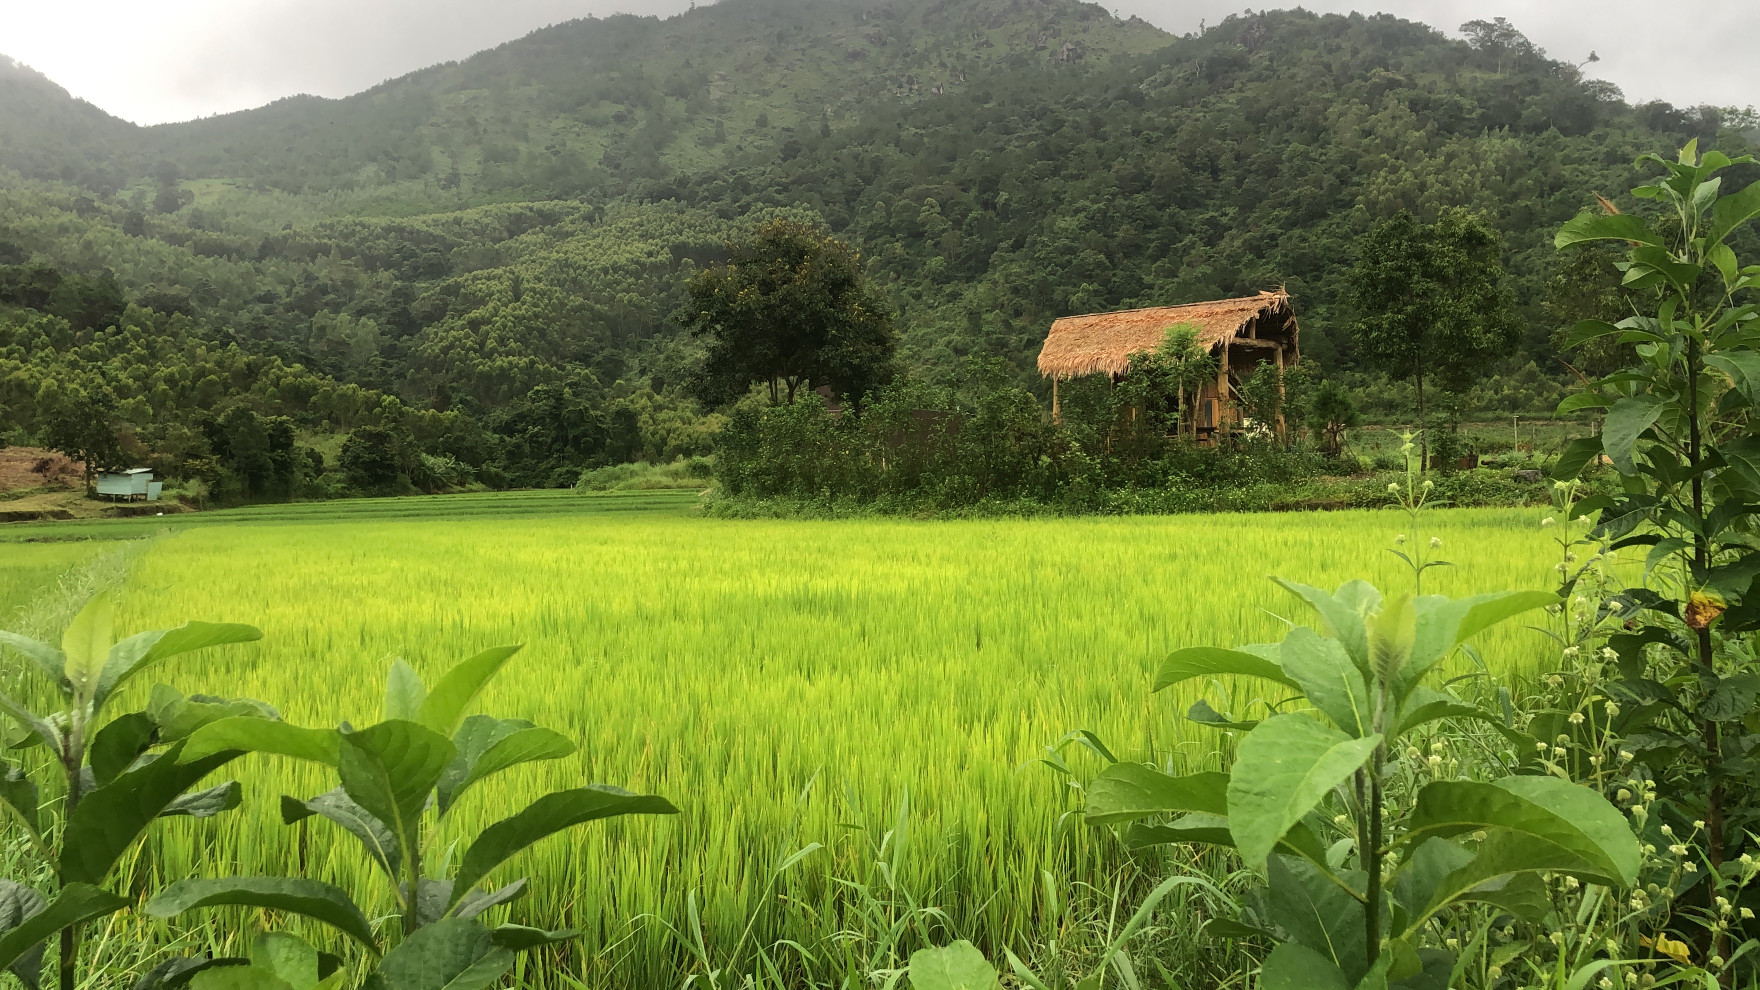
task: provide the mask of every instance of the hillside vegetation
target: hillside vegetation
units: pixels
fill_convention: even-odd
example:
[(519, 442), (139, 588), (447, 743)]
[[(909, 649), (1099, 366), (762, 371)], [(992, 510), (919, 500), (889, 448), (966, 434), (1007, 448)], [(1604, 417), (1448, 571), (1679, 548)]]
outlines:
[[(666, 20), (625, 17), (574, 22), (338, 100), (297, 97), (246, 113), (144, 129), (110, 118), (21, 67), (0, 72), (0, 261), (19, 283), (46, 269), (112, 294), (96, 318), (0, 288), (0, 398), (21, 441), (39, 427), (44, 382), (76, 373), (100, 376), (144, 438), (241, 402), (316, 436), (353, 424), (266, 385), (260, 367), (312, 378), (311, 394), (370, 393), (370, 405), (453, 416), (457, 428), (409, 430), (410, 456), (446, 457), (486, 482), (548, 483), (620, 457), (703, 453), (710, 423), (679, 388), (700, 353), (669, 321), (689, 273), (724, 256), (725, 241), (780, 213), (817, 219), (853, 244), (897, 311), (906, 368), (933, 381), (952, 382), (968, 357), (1000, 358), (1029, 387), (1040, 388), (1031, 362), (1050, 320), (1066, 313), (1198, 300), (1287, 285), (1303, 315), (1305, 353), (1330, 374), (1354, 367), (1341, 279), (1362, 231), (1402, 209), (1425, 217), (1454, 204), (1486, 212), (1505, 237), (1506, 261), (1529, 330), (1487, 400), (1522, 407), (1544, 402), (1566, 370), (1551, 356), (1550, 231), (1603, 193), (1623, 187), (1636, 154), (1697, 136), (1739, 151), (1754, 123), (1744, 114), (1623, 103), (1617, 91), (1538, 51), (1506, 26), (1484, 25), (1463, 41), (1397, 17), (1276, 12), (1231, 18), (1200, 36), (1177, 37), (1065, 0), (948, 0), (870, 4), (821, 0), (730, 0)], [(236, 376), (176, 371), (192, 348), (247, 369)], [(201, 402), (154, 383), (166, 376), (231, 382)], [(158, 326), (146, 351), (105, 325)]]

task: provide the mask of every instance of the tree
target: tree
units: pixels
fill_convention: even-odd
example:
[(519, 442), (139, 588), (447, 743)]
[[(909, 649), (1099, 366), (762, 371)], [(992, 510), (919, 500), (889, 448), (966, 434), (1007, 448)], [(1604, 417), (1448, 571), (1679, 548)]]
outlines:
[(731, 260), (701, 270), (687, 283), (689, 301), (674, 318), (708, 346), (705, 359), (692, 384), (695, 395), (707, 405), (718, 406), (739, 398), (755, 383), (767, 383), (772, 404), (793, 402), (800, 389), (829, 385), (840, 394), (858, 399), (891, 378), (895, 335), (890, 312), (862, 274), (857, 252), (811, 224), (779, 219), (761, 227), (752, 242), (730, 245)]
[(1313, 434), (1320, 439), (1327, 454), (1335, 458), (1342, 453), (1344, 432), (1360, 423), (1360, 415), (1348, 393), (1337, 381), (1329, 379), (1321, 383), (1313, 394), (1308, 406), (1308, 425)]
[(1195, 398), (1199, 388), (1216, 379), (1218, 363), (1208, 347), (1198, 342), (1196, 325), (1180, 324), (1167, 330), (1161, 343), (1154, 351), (1130, 355), (1132, 377), (1147, 386), (1144, 398), (1159, 401), (1161, 397), (1171, 397), (1175, 416), (1174, 426), (1176, 435), (1187, 421), (1195, 425)]
[(1425, 422), (1424, 385), (1428, 376), (1452, 391), (1461, 391), (1483, 376), (1491, 362), (1515, 343), (1521, 330), (1500, 258), (1500, 237), (1484, 218), (1459, 207), (1443, 208), (1435, 224), (1423, 224), (1405, 210), (1375, 226), (1360, 244), (1359, 257), (1349, 275), (1349, 288), (1358, 318), (1355, 327), (1360, 357), (1366, 365), (1415, 381), (1420, 426)]
[(85, 489), (88, 496), (93, 493), (93, 481), (97, 471), (119, 465), (123, 455), (116, 427), (116, 399), (108, 388), (95, 381), (66, 385), (46, 401), (40, 440), (44, 447), (83, 464)]
[(403, 461), (407, 453), (405, 439), (390, 429), (374, 426), (362, 426), (355, 429), (343, 444), (339, 454), (339, 465), (350, 484), (364, 492), (380, 494), (388, 492), (396, 486)]

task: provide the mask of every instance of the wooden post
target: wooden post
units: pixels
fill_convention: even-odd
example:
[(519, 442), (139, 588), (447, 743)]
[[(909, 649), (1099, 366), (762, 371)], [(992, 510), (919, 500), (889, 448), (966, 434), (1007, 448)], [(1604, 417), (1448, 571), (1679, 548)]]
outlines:
[(1052, 415), (1054, 424), (1061, 424), (1061, 412), (1059, 394), (1059, 379), (1055, 374), (1052, 378)]
[(1275, 362), (1279, 373), (1278, 378), (1279, 403), (1275, 426), (1276, 433), (1280, 439), (1286, 435), (1286, 421), (1283, 408), (1286, 395), (1283, 379), (1283, 373), (1285, 369), (1284, 352), (1283, 346), (1280, 342), (1275, 352)]
[(1228, 380), (1229, 372), (1229, 349), (1226, 340), (1221, 347), (1221, 359), (1219, 363), (1219, 371), (1217, 395), (1217, 413), (1215, 425), (1219, 432), (1226, 433), (1227, 407), (1229, 388)]

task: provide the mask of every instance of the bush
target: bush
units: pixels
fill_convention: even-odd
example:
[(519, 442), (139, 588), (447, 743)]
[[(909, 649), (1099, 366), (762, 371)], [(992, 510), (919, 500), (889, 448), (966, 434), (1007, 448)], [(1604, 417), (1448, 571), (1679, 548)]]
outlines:
[(698, 456), (689, 458), (679, 457), (666, 464), (652, 464), (640, 462), (588, 469), (581, 472), (574, 486), (576, 490), (590, 492), (705, 488), (714, 478), (714, 465), (710, 458)]

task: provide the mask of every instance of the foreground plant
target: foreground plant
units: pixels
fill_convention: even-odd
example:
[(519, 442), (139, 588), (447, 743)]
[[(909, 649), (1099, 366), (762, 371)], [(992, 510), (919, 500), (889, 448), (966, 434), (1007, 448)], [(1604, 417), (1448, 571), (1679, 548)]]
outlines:
[[(573, 939), (575, 930), (550, 931), (513, 924), (490, 927), (479, 919), (486, 910), (524, 895), (524, 878), (495, 888), (478, 886), (499, 866), (529, 845), (576, 824), (628, 814), (674, 814), (678, 810), (665, 799), (597, 785), (549, 793), (479, 833), (465, 850), (452, 877), (432, 876), (428, 847), (436, 831), (428, 819), (443, 820), (478, 783), (518, 765), (568, 757), (576, 748), (565, 736), (523, 720), (464, 714), (481, 691), (519, 648), (491, 648), (454, 666), (429, 691), (409, 665), (398, 660), (389, 673), (382, 722), (363, 728), (313, 729), (247, 718), (221, 719), (197, 730), (179, 757), (187, 762), (242, 750), (306, 760), (335, 770), (340, 786), (309, 799), (282, 797), (282, 819), (290, 824), (318, 815), (359, 838), (368, 856), (390, 880), (396, 899), (396, 933), (389, 939), (376, 932), (354, 896), (331, 884), (301, 877), (237, 877), (178, 881), (148, 901), (146, 912), (165, 919), (199, 908), (243, 905), (297, 914), (328, 925), (358, 944), (375, 960), (370, 985), (388, 990), (470, 990), (494, 984), (514, 963), (515, 953)], [(137, 986), (142, 990), (188, 984), (196, 988), (231, 976), (222, 968), (243, 965), (244, 959), (191, 959), (166, 961)], [(265, 975), (255, 986), (278, 988)]]
[[(1479, 902), (1511, 915), (1538, 920), (1552, 909), (1543, 875), (1557, 874), (1602, 887), (1626, 887), (1636, 879), (1641, 851), (1621, 813), (1595, 791), (1558, 777), (1510, 775), (1487, 780), (1438, 779), (1442, 744), (1418, 745), (1443, 720), (1480, 722), (1512, 744), (1502, 760), (1514, 766), (1533, 742), (1500, 716), (1425, 683), (1472, 636), (1518, 614), (1559, 602), (1551, 592), (1504, 592), (1456, 600), (1415, 593), (1424, 572), (1438, 563), (1420, 552), (1397, 551), (1413, 571), (1414, 591), (1388, 599), (1366, 582), (1352, 581), (1332, 592), (1279, 580), (1317, 613), (1319, 630), (1294, 626), (1280, 644), (1180, 649), (1162, 665), (1154, 689), (1224, 676), (1257, 678), (1291, 693), (1264, 721), (1231, 721), (1202, 701), (1193, 707), (1193, 719), (1241, 734), (1232, 771), (1173, 775), (1139, 763), (1115, 762), (1089, 786), (1085, 815), (1090, 824), (1130, 824), (1123, 841), (1133, 849), (1172, 843), (1203, 843), (1235, 848), (1250, 867), (1265, 869), (1269, 884), (1261, 912), (1211, 926), (1219, 934), (1268, 937), (1277, 944), (1261, 965), (1263, 987), (1363, 987), (1454, 985), (1458, 962), (1451, 950), (1428, 944), (1427, 932), (1460, 906)], [(1422, 488), (1401, 495), (1414, 520), (1423, 502)], [(1310, 707), (1286, 712), (1291, 701)]]
[(204, 776), (241, 754), (236, 751), (211, 751), (194, 758), (187, 753), (187, 735), (208, 722), (225, 717), (260, 724), (274, 717), (273, 711), (257, 703), (184, 696), (162, 685), (155, 689), (151, 709), (106, 719), (105, 708), (123, 686), (161, 660), (208, 647), (261, 639), (261, 631), (246, 625), (192, 622), (173, 629), (143, 632), (114, 643), (112, 598), (100, 594), (75, 616), (58, 648), (16, 633), (0, 632), (0, 644), (17, 652), (64, 700), (58, 711), (40, 714), (8, 695), (0, 694), (0, 706), (15, 728), (5, 740), (13, 751), (44, 746), (55, 769), (38, 772), (59, 777), (60, 801), (49, 803), (50, 820), (44, 820), (40, 785), (19, 762), (0, 761), (0, 809), (19, 826), (55, 876), (59, 887), (53, 897), (12, 880), (0, 880), (0, 962), (29, 987), (37, 988), (47, 939), (59, 935), (58, 983), (62, 990), (74, 990), (81, 930), (86, 923), (128, 907), (131, 901), (101, 888), (114, 865), (157, 818), (184, 815), (203, 818), (237, 806), (241, 790), (235, 781), (191, 792)]
[[(1642, 583), (1612, 597), (1598, 617), (1623, 626), (1606, 639), (1613, 676), (1607, 690), (1626, 711), (1612, 725), (1644, 776), (1631, 782), (1640, 791), (1652, 785), (1661, 794), (1645, 839), (1659, 845), (1689, 847), (1706, 868), (1700, 903), (1715, 915), (1716, 897), (1732, 898), (1760, 818), (1760, 805), (1750, 797), (1760, 783), (1760, 736), (1750, 730), (1760, 692), (1760, 669), (1752, 655), (1751, 636), (1760, 626), (1760, 556), (1754, 534), (1760, 517), (1760, 428), (1760, 307), (1743, 299), (1760, 285), (1760, 266), (1741, 267), (1728, 241), (1760, 213), (1760, 182), (1721, 196), (1724, 169), (1757, 161), (1710, 151), (1701, 156), (1692, 141), (1671, 161), (1650, 154), (1639, 161), (1664, 170), (1656, 180), (1631, 191), (1661, 208), (1654, 220), (1622, 212), (1604, 201), (1605, 215), (1585, 214), (1564, 225), (1555, 238), (1558, 249), (1610, 239), (1626, 246), (1623, 283), (1635, 315), (1615, 323), (1587, 320), (1571, 329), (1569, 346), (1611, 339), (1635, 358), (1633, 365), (1564, 400), (1559, 410), (1596, 409), (1605, 417), (1601, 434), (1573, 442), (1554, 474), (1569, 483), (1589, 464), (1606, 461), (1618, 476), (1621, 490), (1575, 502), (1572, 516), (1598, 515), (1589, 539), (1615, 550), (1646, 548)], [(1729, 924), (1714, 928), (1707, 955), (1730, 958)], [(1693, 838), (1678, 842), (1660, 831), (1664, 828)], [(1567, 595), (1580, 575), (1566, 573)]]

